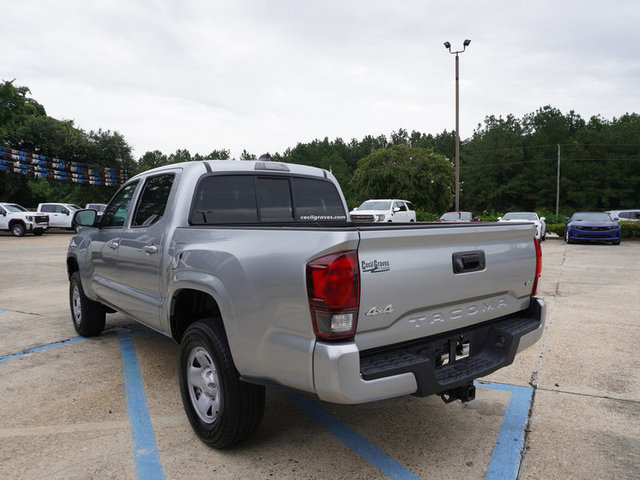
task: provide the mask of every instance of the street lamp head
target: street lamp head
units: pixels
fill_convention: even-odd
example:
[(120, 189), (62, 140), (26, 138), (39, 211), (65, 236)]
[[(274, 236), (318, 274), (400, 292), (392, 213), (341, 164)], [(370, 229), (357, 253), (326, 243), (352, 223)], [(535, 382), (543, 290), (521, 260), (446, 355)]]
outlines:
[(445, 48), (450, 49), (451, 47), (451, 46), (450, 42), (447, 41), (445, 42), (444, 43)]
[(470, 45), (471, 41), (472, 40), (466, 39), (465, 39), (463, 43), (463, 46), (466, 47)]

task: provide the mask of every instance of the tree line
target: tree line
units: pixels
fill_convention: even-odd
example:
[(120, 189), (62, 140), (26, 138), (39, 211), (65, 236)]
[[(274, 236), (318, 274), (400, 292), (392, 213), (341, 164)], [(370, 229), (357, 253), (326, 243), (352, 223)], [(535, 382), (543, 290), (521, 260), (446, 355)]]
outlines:
[[(520, 118), (488, 116), (460, 146), (461, 209), (488, 215), (511, 210), (534, 210), (548, 214), (555, 211), (557, 190), (556, 179), (559, 158), (560, 168), (560, 210), (564, 215), (579, 209), (598, 210), (618, 208), (637, 208), (640, 204), (640, 116), (633, 112), (611, 120), (593, 115), (587, 122), (574, 112), (564, 113), (550, 106), (545, 106)], [(437, 214), (453, 208), (455, 132), (446, 130), (434, 135), (400, 128), (388, 135), (368, 135), (361, 139), (320, 139), (298, 144), (281, 152), (271, 152), (271, 160), (310, 165), (332, 171), (340, 183), (350, 208), (369, 198), (402, 198), (412, 201), (421, 211)], [(64, 159), (105, 167), (121, 168), (130, 176), (150, 168), (185, 161), (217, 160), (231, 159), (230, 150), (217, 148), (204, 155), (181, 149), (169, 154), (156, 150), (147, 152), (137, 159), (133, 158), (131, 147), (120, 133), (102, 130), (86, 132), (68, 120), (57, 120), (47, 115), (44, 107), (31, 97), (28, 87), (14, 85), (14, 81), (5, 81), (0, 84), (0, 145)], [(32, 178), (8, 172), (0, 172), (0, 201), (14, 201), (29, 207), (43, 201), (60, 201), (81, 204), (108, 200), (115, 190), (109, 187), (82, 185)], [(238, 160), (252, 160), (264, 152), (249, 153), (244, 149)]]

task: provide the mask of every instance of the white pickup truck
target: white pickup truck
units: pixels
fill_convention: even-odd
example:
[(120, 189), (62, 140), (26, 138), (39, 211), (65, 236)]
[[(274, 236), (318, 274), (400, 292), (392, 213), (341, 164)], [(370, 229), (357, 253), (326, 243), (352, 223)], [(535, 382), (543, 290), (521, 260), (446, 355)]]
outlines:
[(186, 414), (195, 432), (209, 445), (218, 448), (232, 447), (255, 433), (264, 413), (265, 385), (276, 385), (314, 394), (324, 401), (355, 404), (405, 395), (439, 395), (446, 401), (474, 399), (474, 380), (512, 363), (516, 354), (536, 342), (543, 335), (545, 302), (535, 297), (541, 269), (541, 250), (532, 223), (360, 224), (349, 222), (345, 200), (334, 176), (328, 171), (306, 166), (271, 162), (206, 161), (168, 165), (132, 177), (115, 195), (98, 221), (96, 210), (81, 210), (74, 215), (74, 223), (83, 227), (72, 237), (67, 256), (71, 315), (76, 331), (83, 336), (100, 335), (105, 325), (105, 313), (117, 311), (179, 342), (179, 385)]
[(12, 203), (0, 203), (0, 230), (10, 231), (14, 236), (21, 237), (27, 232), (31, 232), (35, 235), (41, 235), (49, 228), (49, 217), (45, 214), (31, 212), (20, 205)]
[(352, 221), (357, 222), (416, 222), (416, 213), (410, 201), (395, 199), (373, 199), (363, 202), (361, 205), (350, 212), (350, 217)]

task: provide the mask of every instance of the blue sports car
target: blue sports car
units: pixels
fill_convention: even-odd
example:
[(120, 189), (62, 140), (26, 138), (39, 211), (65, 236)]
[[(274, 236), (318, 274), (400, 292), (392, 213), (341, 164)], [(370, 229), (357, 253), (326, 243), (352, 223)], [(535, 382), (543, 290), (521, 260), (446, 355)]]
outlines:
[(581, 241), (591, 241), (612, 242), (615, 246), (621, 243), (621, 228), (619, 224), (611, 218), (609, 214), (602, 212), (575, 212), (571, 218), (566, 218), (565, 235), (565, 242), (570, 243)]

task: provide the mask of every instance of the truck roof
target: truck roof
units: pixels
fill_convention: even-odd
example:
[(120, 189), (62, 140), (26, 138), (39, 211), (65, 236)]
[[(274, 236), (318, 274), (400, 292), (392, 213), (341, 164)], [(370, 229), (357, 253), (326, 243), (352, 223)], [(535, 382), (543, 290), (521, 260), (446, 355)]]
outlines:
[(141, 173), (132, 178), (135, 178), (143, 174), (154, 173), (177, 168), (188, 169), (195, 169), (200, 168), (204, 171), (219, 172), (253, 172), (257, 171), (262, 172), (286, 172), (294, 174), (320, 177), (333, 178), (332, 174), (326, 170), (315, 167), (280, 162), (266, 161), (210, 160), (203, 161), (194, 161), (171, 164), (155, 168)]

